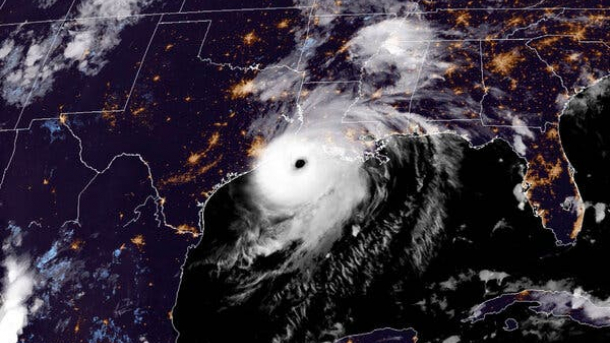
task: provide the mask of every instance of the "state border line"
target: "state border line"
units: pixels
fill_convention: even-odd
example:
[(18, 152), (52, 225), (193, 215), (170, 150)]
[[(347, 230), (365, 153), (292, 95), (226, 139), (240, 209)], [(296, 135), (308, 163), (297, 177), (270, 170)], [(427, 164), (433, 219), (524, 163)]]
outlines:
[[(64, 20), (57, 28), (48, 50), (40, 67), (36, 72), (36, 77), (24, 102), (15, 123), (14, 129), (17, 129), (25, 110), (28, 106), (34, 90), (38, 87), (38, 83), (44, 67), (47, 63), (53, 50), (57, 40), (64, 27), (76, 0), (73, 0), (65, 15)], [(2, 189), (6, 175), (11, 165), (16, 153), (19, 136), (20, 131), (15, 131), (15, 137), (13, 141), (13, 148), (10, 156), (0, 178), (0, 191)]]
[[(62, 115), (80, 115), (110, 113), (120, 113), (126, 111), (141, 69), (143, 65), (159, 25), (185, 24), (206, 22), (209, 23), (200, 46), (197, 57), (201, 60), (208, 63), (225, 67), (232, 67), (225, 63), (217, 63), (201, 57), (201, 53), (212, 25), (213, 21), (209, 19), (196, 20), (174, 21), (163, 22), (161, 17), (151, 37), (143, 58), (139, 62), (140, 66), (132, 84), (128, 97), (122, 108), (115, 110), (100, 110), (60, 112), (58, 117), (35, 118), (31, 120), (27, 127), (16, 127), (12, 129), (0, 129), (0, 133), (30, 131), (35, 121), (60, 120)], [(505, 39), (501, 38), (495, 39), (467, 39), (445, 40), (426, 40), (400, 41), (403, 43), (427, 43), (450, 42), (480, 42), (481, 44), (488, 41), (530, 41), (550, 37), (572, 38), (576, 35), (543, 35), (531, 38), (515, 38)], [(431, 119), (426, 121), (435, 122), (466, 121), (475, 121), (479, 120), (483, 126), (504, 127), (524, 127), (541, 129), (546, 125), (538, 126), (522, 126), (496, 124), (490, 123), (486, 124), (482, 118), (476, 119), (459, 119)], [(322, 81), (305, 81), (303, 85), (314, 84), (340, 84), (359, 83), (359, 80), (324, 80)], [(606, 42), (601, 40), (578, 40), (579, 43), (588, 44), (600, 44), (610, 49), (610, 45)], [(259, 69), (255, 67), (246, 67), (249, 69)], [(236, 66), (231, 69), (236, 69)]]
[[(178, 12), (174, 11), (168, 12), (141, 13), (121, 16), (96, 16), (76, 18), (68, 18), (65, 22), (77, 22), (85, 20), (99, 19), (118, 20), (120, 21), (132, 18), (157, 17), (167, 15), (179, 15), (202, 14), (227, 13), (242, 12), (270, 11), (293, 10), (301, 10), (308, 9), (312, 6), (291, 6), (289, 7), (273, 7), (251, 8), (222, 9), (214, 10), (206, 10), (186, 11)], [(61, 19), (49, 19), (45, 20), (28, 21), (27, 20), (20, 22), (0, 23), (0, 27), (15, 26), (21, 26), (35, 24), (43, 24), (47, 23), (49, 24), (64, 21)]]
[[(69, 22), (92, 19), (107, 19), (124, 20), (129, 18), (148, 17), (154, 17), (164, 15), (173, 15), (180, 14), (184, 15), (191, 14), (208, 14), (221, 13), (244, 12), (266, 11), (287, 10), (304, 10), (311, 9), (312, 6), (286, 6), (282, 7), (268, 7), (246, 8), (206, 10), (182, 11), (183, 7), (178, 11), (146, 13), (142, 13), (123, 16), (97, 16), (78, 18), (73, 18), (66, 20)], [(441, 8), (430, 11), (413, 11), (408, 13), (417, 15), (428, 14), (433, 14), (443, 12), (466, 11), (537, 11), (541, 12), (556, 11), (590, 11), (603, 12), (610, 11), (608, 8), (594, 8), (548, 7), (542, 7), (540, 8)], [(316, 15), (321, 18), (330, 17), (376, 16), (393, 16), (397, 13), (383, 12), (359, 12), (357, 13), (322, 14)], [(18, 26), (34, 24), (62, 22), (61, 18), (53, 19), (30, 21), (26, 20), (19, 22), (0, 23), (0, 27), (9, 26)]]

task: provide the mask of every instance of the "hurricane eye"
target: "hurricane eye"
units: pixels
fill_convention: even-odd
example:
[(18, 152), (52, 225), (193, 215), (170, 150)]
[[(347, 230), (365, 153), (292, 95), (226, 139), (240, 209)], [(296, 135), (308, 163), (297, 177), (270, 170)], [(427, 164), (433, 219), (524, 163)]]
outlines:
[(308, 162), (304, 159), (297, 159), (294, 165), (296, 169), (300, 169), (304, 168), (307, 163)]

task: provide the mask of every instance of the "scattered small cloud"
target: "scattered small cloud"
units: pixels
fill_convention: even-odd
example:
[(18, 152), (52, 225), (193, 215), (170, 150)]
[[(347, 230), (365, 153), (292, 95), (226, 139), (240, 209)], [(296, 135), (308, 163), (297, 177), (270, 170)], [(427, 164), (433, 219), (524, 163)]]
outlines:
[[(29, 102), (42, 98), (52, 90), (57, 73), (75, 67), (86, 76), (96, 76), (108, 62), (107, 56), (121, 41), (120, 35), (124, 28), (136, 24), (140, 18), (133, 16), (138, 14), (155, 0), (124, 0), (120, 1), (84, 0), (74, 9), (74, 13), (66, 23), (52, 23), (47, 26), (31, 25), (19, 26), (4, 41), (0, 41), (0, 82), (2, 98), (9, 104), (15, 106), (25, 106)], [(43, 8), (53, 5), (55, 0), (39, 1), (39, 6)]]
[(486, 283), (491, 281), (495, 281), (497, 284), (501, 284), (504, 279), (510, 276), (508, 274), (504, 272), (499, 272), (487, 270), (483, 270), (479, 272), (479, 279), (482, 281)]
[(528, 200), (526, 196), (525, 191), (522, 184), (520, 182), (518, 185), (517, 183), (513, 189), (513, 194), (517, 200), (519, 202), (518, 207), (520, 210), (524, 210), (527, 202)]
[(38, 0), (37, 2), (37, 6), (40, 8), (45, 9), (49, 8), (54, 5), (57, 1), (58, 0)]
[(456, 334), (445, 339), (442, 343), (459, 343), (461, 340), (462, 339), (458, 336)]
[(607, 205), (604, 203), (598, 203), (594, 205), (595, 213), (595, 219), (596, 223), (600, 223), (605, 219), (606, 213), (606, 209)]

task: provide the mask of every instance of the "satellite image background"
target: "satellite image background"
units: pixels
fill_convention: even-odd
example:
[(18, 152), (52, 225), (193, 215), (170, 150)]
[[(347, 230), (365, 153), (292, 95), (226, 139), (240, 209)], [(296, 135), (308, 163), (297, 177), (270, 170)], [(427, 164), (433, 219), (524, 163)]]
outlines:
[[(401, 313), (385, 306), (396, 299), (350, 297), (334, 311), (348, 309), (364, 316), (317, 331), (326, 312), (314, 312), (289, 341), (375, 342), (396, 339), (406, 342), (607, 342), (610, 337), (610, 290), (603, 274), (603, 262), (609, 257), (608, 210), (610, 186), (608, 8), (603, 2), (519, 1), (295, 1), (30, 0), (0, 0), (0, 206), (2, 281), (0, 305), (0, 342), (174, 342), (181, 323), (172, 316), (188, 248), (204, 242), (204, 204), (217, 188), (253, 169), (269, 144), (293, 133), (319, 138), (345, 149), (344, 159), (366, 156), (364, 163), (381, 163), (391, 155), (374, 143), (391, 136), (406, 140), (433, 137), (441, 142), (459, 139), (465, 152), (459, 197), (447, 210), (453, 230), (421, 276), (401, 290)], [(261, 322), (231, 322), (231, 317), (216, 319), (202, 309), (201, 318), (194, 318), (201, 335), (192, 342), (250, 338), (263, 342), (279, 336)]]

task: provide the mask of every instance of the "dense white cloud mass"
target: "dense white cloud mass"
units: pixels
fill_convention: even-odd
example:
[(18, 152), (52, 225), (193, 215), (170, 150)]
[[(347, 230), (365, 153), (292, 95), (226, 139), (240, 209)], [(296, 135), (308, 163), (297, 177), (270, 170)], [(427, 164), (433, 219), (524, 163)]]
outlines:
[(27, 324), (28, 309), (27, 303), (34, 289), (34, 275), (30, 268), (30, 262), (28, 258), (9, 255), (5, 259), (2, 264), (5, 270), (5, 276), (2, 282), (2, 291), (0, 299), (0, 342), (7, 343), (16, 343), (19, 335)]
[(25, 304), (32, 292), (34, 281), (31, 274), (28, 272), (29, 266), (29, 262), (25, 260), (20, 261), (12, 257), (8, 257), (3, 264), (7, 274), (4, 281), (4, 286), (2, 294), (2, 303), (0, 309), (0, 342), (14, 343), (18, 341), (18, 336), (22, 331), (23, 327), (27, 324), (27, 318), (28, 310)]
[(73, 25), (68, 26), (68, 32), (67, 43), (63, 55), (67, 61), (74, 61), (81, 72), (87, 75), (96, 75), (108, 61), (104, 57), (120, 43), (120, 33), (126, 26), (135, 24), (139, 19), (130, 16), (140, 13), (142, 9), (149, 5), (153, 0), (132, 0), (116, 1), (90, 0), (82, 3), (78, 9), (78, 21)]
[(283, 228), (272, 244), (267, 244), (263, 253), (267, 255), (297, 239), (303, 239), (302, 249), (308, 251), (319, 245), (321, 241), (333, 241), (341, 232), (340, 228), (353, 214), (354, 208), (365, 199), (368, 190), (366, 179), (362, 170), (358, 168), (359, 162), (342, 159), (343, 151), (331, 145), (321, 145), (317, 137), (309, 137), (305, 135), (285, 135), (273, 141), (264, 152), (259, 161), (259, 166), (254, 172), (254, 191), (266, 212), (273, 217), (288, 216), (292, 218)]
[[(431, 75), (428, 70), (422, 71), (424, 60), (429, 51), (429, 41), (435, 38), (432, 28), (423, 20), (412, 17), (407, 18), (395, 18), (386, 20), (374, 25), (364, 27), (348, 44), (352, 58), (362, 69), (367, 75), (374, 75), (380, 73), (386, 73), (392, 69), (398, 75), (394, 85), (383, 88), (383, 94), (394, 94), (401, 93), (412, 94), (418, 85), (422, 74), (426, 77)], [(427, 64), (427, 69), (435, 66)]]
[[(361, 80), (354, 89), (339, 90), (337, 84), (322, 83), (318, 86), (305, 88), (301, 84), (307, 82), (311, 75), (293, 69), (299, 65), (301, 70), (308, 64), (311, 52), (328, 38), (311, 33), (304, 46), (276, 64), (263, 69), (253, 81), (255, 91), (261, 101), (275, 103), (278, 112), (286, 121), (278, 125), (276, 115), (262, 116), (252, 128), (270, 140), (283, 134), (301, 134), (311, 139), (316, 136), (320, 145), (333, 146), (343, 153), (342, 158), (350, 160), (361, 160), (375, 155), (373, 140), (382, 138), (394, 133), (434, 133), (440, 131), (418, 114), (401, 112), (392, 106), (393, 101), (410, 97), (418, 83), (435, 76), (429, 69), (438, 67), (429, 55), (426, 70), (422, 71), (422, 65), (426, 54), (428, 43), (421, 41), (433, 38), (433, 29), (422, 19), (409, 16), (402, 18), (390, 18), (360, 29), (345, 46), (350, 56), (351, 63), (361, 71)], [(396, 74), (393, 84), (377, 89), (372, 79), (390, 69)], [(298, 104), (286, 100), (286, 94), (297, 94), (300, 88), (302, 94), (298, 98)], [(375, 102), (366, 101), (375, 92), (379, 93)], [(419, 77), (425, 73), (427, 77)]]

